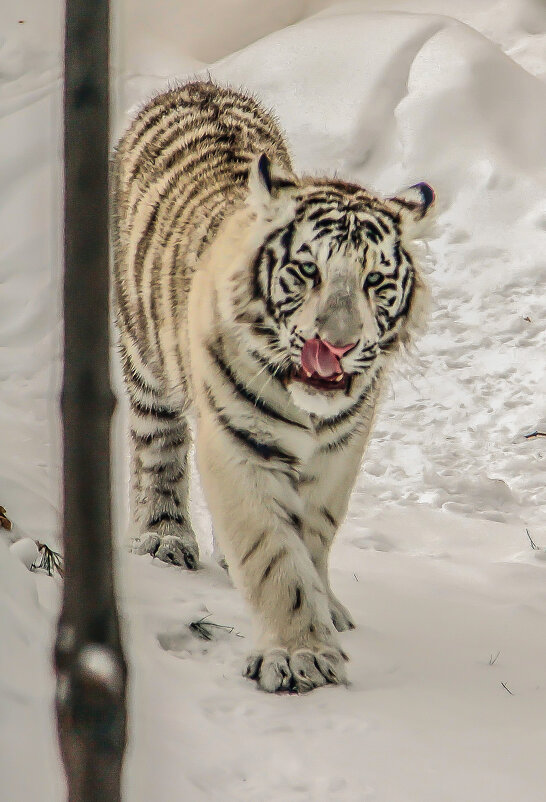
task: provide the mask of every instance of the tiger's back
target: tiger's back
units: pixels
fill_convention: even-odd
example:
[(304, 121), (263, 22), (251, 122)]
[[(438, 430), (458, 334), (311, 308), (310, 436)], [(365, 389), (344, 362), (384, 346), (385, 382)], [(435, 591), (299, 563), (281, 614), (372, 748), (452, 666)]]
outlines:
[(187, 302), (192, 273), (203, 251), (213, 239), (226, 213), (244, 199), (251, 163), (262, 151), (288, 171), (291, 167), (290, 157), (275, 120), (251, 97), (211, 83), (194, 82), (161, 94), (145, 105), (117, 146), (112, 173), (114, 252), (114, 283), (123, 358), (143, 377), (147, 377), (151, 388), (189, 391), (184, 367), (187, 357), (182, 351), (180, 332), (187, 326)]

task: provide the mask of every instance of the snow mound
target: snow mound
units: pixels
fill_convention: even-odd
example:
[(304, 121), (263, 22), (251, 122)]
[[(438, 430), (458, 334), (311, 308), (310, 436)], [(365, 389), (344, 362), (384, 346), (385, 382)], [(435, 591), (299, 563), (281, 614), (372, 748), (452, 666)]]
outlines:
[[(438, 217), (425, 262), (434, 301), (430, 324), (410, 359), (396, 368), (332, 561), (334, 589), (354, 614), (359, 629), (341, 636), (351, 657), (351, 687), (324, 690), (303, 698), (270, 698), (256, 692), (238, 673), (252, 636), (249, 615), (225, 574), (210, 561), (210, 524), (197, 481), (192, 500), (205, 568), (191, 576), (147, 558), (120, 556), (121, 593), (131, 668), (131, 741), (126, 770), (127, 799), (169, 802), (178, 795), (191, 800), (286, 800), (290, 802), (437, 802), (543, 800), (545, 645), (540, 635), (546, 609), (544, 438), (527, 436), (544, 429), (546, 258), (546, 179), (541, 138), (546, 123), (546, 16), (541, 3), (530, 0), (406, 0), (256, 4), (250, 0), (163, 3), (161, 7), (130, 0), (117, 23), (120, 110), (113, 127), (122, 129), (130, 107), (155, 91), (196, 71), (251, 90), (274, 110), (286, 132), (298, 170), (339, 175), (387, 194), (425, 179), (437, 189)], [(60, 308), (60, 6), (8, 0), (0, 45), (0, 142), (5, 158), (0, 168), (4, 202), (0, 208), (0, 389), (0, 499), (14, 523), (14, 534), (51, 542), (57, 530), (60, 465), (58, 412)], [(49, 653), (59, 582), (31, 572), (0, 541), (0, 635), (5, 668), (0, 674), (2, 791), (12, 802), (59, 802), (62, 788), (52, 713), (53, 680)], [(116, 422), (117, 518), (124, 518), (126, 456), (123, 402)], [(218, 627), (211, 642), (196, 637), (196, 621)]]

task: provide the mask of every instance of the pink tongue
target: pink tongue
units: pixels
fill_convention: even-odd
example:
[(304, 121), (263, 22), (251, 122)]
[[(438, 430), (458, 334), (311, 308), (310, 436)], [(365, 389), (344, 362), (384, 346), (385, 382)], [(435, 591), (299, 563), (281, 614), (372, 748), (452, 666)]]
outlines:
[(335, 375), (339, 375), (342, 371), (338, 358), (326, 345), (322, 340), (315, 338), (305, 342), (301, 354), (301, 360), (302, 366), (309, 374), (317, 373), (320, 377), (325, 378), (331, 377)]

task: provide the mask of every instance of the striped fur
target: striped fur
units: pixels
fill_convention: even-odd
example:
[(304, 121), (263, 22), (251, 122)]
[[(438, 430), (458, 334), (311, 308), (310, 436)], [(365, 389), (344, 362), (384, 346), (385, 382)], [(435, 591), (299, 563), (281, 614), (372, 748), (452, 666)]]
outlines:
[[(388, 363), (422, 318), (426, 292), (411, 246), (433, 197), (426, 184), (384, 201), (362, 188), (336, 180), (295, 177), (278, 124), (252, 97), (209, 83), (191, 83), (156, 97), (142, 109), (118, 145), (113, 167), (114, 284), (122, 361), (131, 410), (134, 550), (193, 568), (198, 565), (198, 550), (188, 513), (189, 411), (197, 413), (197, 459), (217, 535), (233, 576), (254, 610), (259, 631), (258, 650), (248, 661), (247, 674), (267, 690), (304, 689), (345, 680), (344, 658), (335, 631), (353, 627), (351, 616), (331, 592), (327, 571), (328, 552), (344, 514), (369, 434)], [(340, 358), (340, 390), (302, 371), (304, 345), (316, 337), (337, 347), (349, 343), (352, 348)]]

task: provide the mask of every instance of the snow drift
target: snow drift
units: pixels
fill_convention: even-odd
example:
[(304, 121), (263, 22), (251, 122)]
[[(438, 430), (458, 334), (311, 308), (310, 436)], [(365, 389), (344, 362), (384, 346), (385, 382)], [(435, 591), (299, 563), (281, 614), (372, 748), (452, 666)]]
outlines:
[[(300, 171), (335, 173), (387, 194), (425, 179), (438, 195), (438, 220), (428, 248), (428, 276), (434, 298), (429, 330), (393, 377), (333, 559), (334, 589), (355, 615), (359, 629), (344, 635), (353, 686), (316, 692), (305, 698), (265, 698), (238, 675), (250, 634), (248, 616), (229, 580), (210, 560), (210, 523), (196, 483), (193, 504), (204, 555), (204, 570), (193, 576), (120, 551), (120, 576), (132, 671), (131, 708), (132, 739), (126, 766), (127, 799), (247, 800), (421, 802), (542, 800), (546, 645), (540, 635), (546, 609), (544, 439), (525, 436), (544, 429), (546, 216), (543, 141), (546, 119), (546, 18), (539, 2), (426, 2), (278, 3), (271, 9), (233, 0), (227, 24), (225, 3), (169, 3), (149, 16), (149, 4), (127, 0), (117, 33), (120, 53), (116, 131), (124, 127), (130, 107), (171, 81), (206, 70), (216, 79), (253, 90), (279, 116)], [(33, 0), (8, 5), (0, 50), (2, 143), (0, 371), (0, 500), (16, 524), (15, 534), (55, 540), (59, 505), (59, 429), (58, 418), (60, 303), (60, 15)], [(58, 594), (57, 582), (30, 572), (0, 543), (2, 671), (2, 788), (8, 800), (56, 802), (63, 797), (51, 710), (53, 687), (48, 651)], [(228, 627), (207, 645), (193, 638), (186, 624), (205, 618)], [(118, 518), (124, 520), (124, 420), (117, 425)]]

